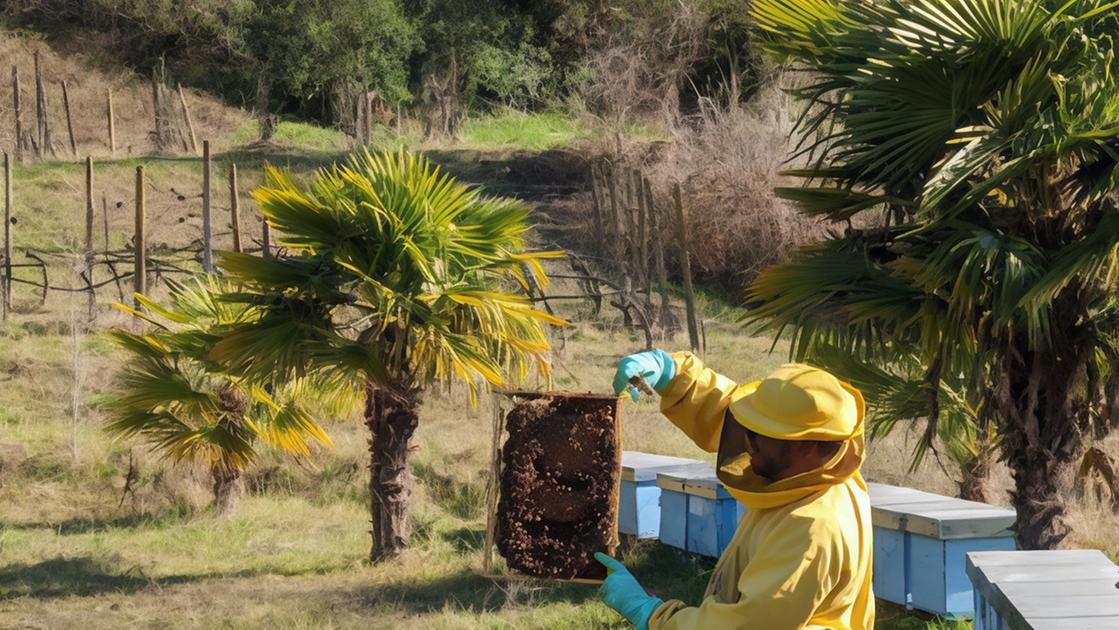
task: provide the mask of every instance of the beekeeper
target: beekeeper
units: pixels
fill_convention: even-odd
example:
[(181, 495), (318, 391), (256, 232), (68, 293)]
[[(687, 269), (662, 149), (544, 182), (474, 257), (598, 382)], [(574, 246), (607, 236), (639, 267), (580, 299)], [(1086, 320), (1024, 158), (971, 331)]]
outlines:
[(603, 554), (595, 555), (609, 570), (601, 592), (605, 602), (641, 630), (711, 629), (788, 630), (799, 629), (872, 630), (875, 607), (871, 584), (872, 532), (868, 490), (859, 472), (864, 456), (864, 402), (859, 392), (823, 370), (799, 364), (786, 365), (760, 381), (741, 386), (706, 367), (693, 354), (654, 350), (624, 357), (618, 365), (613, 387), (620, 394), (627, 389), (638, 398), (630, 380), (639, 375), (660, 394), (662, 413), (704, 450), (717, 453), (717, 476), (729, 492), (748, 508), (730, 544), (719, 559), (700, 606), (649, 596), (623, 564)]

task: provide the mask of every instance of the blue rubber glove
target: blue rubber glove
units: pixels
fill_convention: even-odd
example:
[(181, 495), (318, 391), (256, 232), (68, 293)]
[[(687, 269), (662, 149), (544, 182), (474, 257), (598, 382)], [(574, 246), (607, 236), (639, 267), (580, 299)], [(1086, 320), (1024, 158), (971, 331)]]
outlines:
[(628, 620), (639, 630), (648, 630), (648, 623), (653, 613), (664, 603), (661, 599), (649, 596), (623, 564), (605, 554), (599, 552), (594, 555), (595, 559), (607, 568), (607, 577), (599, 591), (604, 603), (616, 611)]
[(663, 350), (656, 349), (626, 356), (618, 364), (613, 383), (615, 394), (619, 395), (628, 388), (633, 400), (637, 401), (640, 395), (636, 388), (631, 388), (628, 381), (636, 375), (641, 375), (653, 389), (659, 391), (669, 385), (675, 375), (675, 363), (671, 356)]

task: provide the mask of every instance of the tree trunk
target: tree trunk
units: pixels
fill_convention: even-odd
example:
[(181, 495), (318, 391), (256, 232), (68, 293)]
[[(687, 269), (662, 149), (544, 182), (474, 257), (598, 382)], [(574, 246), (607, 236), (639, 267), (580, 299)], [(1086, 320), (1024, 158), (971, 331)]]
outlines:
[(271, 85), (262, 75), (257, 78), (256, 92), (254, 102), (254, 115), (259, 123), (259, 132), (258, 143), (270, 143), (278, 125), (278, 119), (275, 115), (270, 113), (270, 103)]
[(244, 483), (239, 471), (217, 466), (211, 469), (213, 487), (215, 511), (220, 516), (229, 517), (233, 515), (244, 492)]
[(1039, 449), (1029, 449), (1019, 460), (1020, 464), (1012, 466), (1017, 489), (1012, 494), (1014, 506), (1018, 514), (1016, 536), (1020, 549), (1057, 549), (1072, 530), (1067, 521), (1066, 499), (1073, 497), (1076, 463), (1062, 458), (1051, 458)]
[[(1056, 549), (1071, 532), (1066, 503), (1074, 494), (1077, 467), (1085, 447), (1085, 438), (1090, 436), (1095, 406), (1090, 364), (1094, 361), (1094, 344), (1089, 341), (1090, 331), (1079, 326), (1063, 330), (1061, 338), (1054, 340), (1043, 350), (1033, 350), (1024, 335), (1015, 335), (999, 367), (994, 399), (999, 412), (1002, 453), (1016, 482), (1011, 501), (1017, 512), (1016, 539), (1021, 549)], [(1056, 321), (1078, 321), (1068, 312), (1055, 307)]]
[(419, 393), (407, 387), (398, 388), (380, 387), (368, 381), (365, 387), (365, 421), (369, 430), (371, 537), (370, 561), (376, 563), (396, 557), (407, 545), (410, 534), (409, 507), (414, 481), (410, 466), (411, 442), (418, 420)]
[(979, 426), (979, 433), (977, 453), (972, 457), (960, 463), (960, 498), (972, 501), (978, 501), (982, 504), (989, 504), (990, 500), (987, 490), (987, 486), (990, 479), (990, 467), (995, 458), (995, 446), (989, 438), (988, 426), (984, 423)]

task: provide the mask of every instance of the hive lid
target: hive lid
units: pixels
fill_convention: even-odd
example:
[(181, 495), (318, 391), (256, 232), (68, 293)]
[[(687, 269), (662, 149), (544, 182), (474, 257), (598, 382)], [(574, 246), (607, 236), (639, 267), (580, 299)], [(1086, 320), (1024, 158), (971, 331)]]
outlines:
[[(871, 494), (872, 521), (875, 526), (893, 530), (907, 531), (942, 540), (1010, 536), (1016, 520), (1016, 514), (1014, 510), (981, 503), (915, 491), (911, 494), (902, 492), (887, 492), (880, 490)], [(884, 498), (888, 493), (892, 498)]]
[(622, 464), (622, 473), (621, 480), (626, 481), (655, 481), (656, 473), (685, 466), (704, 465), (702, 461), (693, 459), (660, 455), (631, 451), (623, 451)]
[(1119, 591), (1116, 587), (1119, 570), (1102, 552), (1095, 550), (1053, 550), (1037, 551), (970, 552), (966, 556), (966, 572), (979, 594), (1013, 627), (1056, 629), (1119, 627)]
[(897, 505), (926, 502), (945, 498), (944, 496), (911, 488), (890, 485), (872, 482), (867, 483), (871, 506), (882, 507), (889, 505)]
[(657, 472), (657, 485), (663, 489), (671, 490), (712, 499), (722, 499), (731, 497), (716, 476), (713, 466), (703, 461), (699, 464)]

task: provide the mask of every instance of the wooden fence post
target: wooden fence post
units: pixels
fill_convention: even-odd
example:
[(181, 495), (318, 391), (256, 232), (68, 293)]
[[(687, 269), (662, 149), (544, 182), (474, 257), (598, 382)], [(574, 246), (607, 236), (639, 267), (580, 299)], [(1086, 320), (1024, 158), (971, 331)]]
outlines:
[(89, 289), (87, 302), (88, 320), (94, 322), (96, 315), (96, 299), (93, 272), (94, 253), (93, 246), (94, 218), (93, 183), (93, 163), (91, 157), (86, 157), (85, 188), (85, 229), (85, 246), (84, 257), (86, 277)]
[(610, 196), (611, 214), (611, 225), (613, 232), (613, 241), (610, 245), (612, 255), (616, 255), (620, 250), (621, 242), (624, 237), (618, 198), (618, 194), (616, 172), (616, 168), (612, 164), (610, 172), (606, 174)]
[(116, 150), (115, 121), (113, 100), (112, 89), (107, 89), (107, 113), (108, 135), (108, 139), (110, 155), (115, 157)]
[(12, 306), (12, 226), (11, 218), (12, 208), (12, 172), (9, 153), (4, 152), (4, 175), (5, 179), (4, 190), (4, 202), (5, 206), (4, 217), (4, 232), (3, 245), (4, 267), (4, 283), (0, 288), (3, 294), (0, 298), (3, 306), (3, 319), (6, 321)]
[(265, 217), (262, 224), (262, 257), (271, 257), (272, 255), (270, 240), (270, 225)]
[(689, 343), (693, 352), (699, 350), (700, 344), (695, 307), (695, 297), (690, 264), (689, 243), (687, 220), (687, 213), (682, 202), (681, 186), (677, 182), (673, 188), (673, 194), (677, 217), (677, 237), (680, 254), (680, 264), (685, 294), (687, 323), (689, 336)]
[(65, 113), (69, 140), (73, 157), (77, 157), (76, 143), (74, 134), (70, 104), (68, 93), (68, 85), (66, 81), (61, 81), (63, 96)]
[(202, 203), (202, 263), (205, 273), (213, 273), (212, 245), (211, 204), (211, 180), (212, 166), (209, 140), (203, 140), (203, 180)]
[(107, 195), (103, 194), (102, 197), (102, 207), (104, 234), (104, 251), (107, 253), (110, 249), (109, 222), (109, 213), (107, 199)]
[(373, 103), (373, 93), (370, 91), (365, 91), (365, 120), (366, 124), (365, 135), (367, 144), (372, 143), (372, 137), (374, 128)]
[(648, 179), (643, 179), (643, 185), (647, 208), (650, 220), (650, 229), (655, 269), (660, 297), (660, 310), (658, 318), (665, 334), (669, 333), (672, 323), (666, 266), (664, 255), (664, 230), (660, 223), (654, 200), (651, 185)]
[(641, 287), (645, 290), (647, 303), (651, 303), (650, 280), (648, 257), (647, 212), (643, 184), (644, 178), (639, 170), (636, 169), (632, 172), (637, 199), (637, 242), (635, 256), (637, 260), (636, 270)]
[(603, 229), (602, 206), (600, 199), (598, 188), (598, 183), (595, 166), (592, 164), (590, 167), (590, 182), (592, 202), (594, 234), (594, 239), (599, 239), (604, 237)]
[(36, 85), (38, 152), (39, 156), (44, 156), (48, 150), (54, 155), (53, 140), (50, 130), (48, 115), (48, 100), (44, 81), (42, 76), (39, 51), (34, 52), (34, 65)]
[[(135, 292), (141, 294), (146, 293), (146, 263), (145, 240), (145, 189), (144, 170), (143, 166), (137, 166), (136, 170), (135, 193), (135, 218), (134, 241), (135, 258), (134, 271), (134, 284)], [(139, 307), (138, 300), (135, 306)]]
[(198, 148), (195, 131), (190, 113), (181, 84), (180, 82), (177, 86), (178, 94), (185, 121), (188, 128), (190, 148), (193, 153), (197, 154)]
[(634, 192), (632, 170), (622, 166), (621, 173), (625, 190), (624, 209), (626, 236), (625, 242), (626, 246), (626, 262), (630, 268), (631, 277), (638, 271), (636, 263), (637, 259), (636, 253), (638, 249), (636, 240), (638, 236), (635, 221), (636, 206)]
[(15, 157), (18, 162), (23, 162), (23, 152), (24, 144), (22, 111), (21, 98), (21, 88), (18, 67), (17, 65), (12, 65), (12, 78), (13, 100), (15, 120)]
[(239, 203), (237, 177), (237, 168), (236, 164), (231, 164), (229, 171), (229, 182), (231, 206), (231, 223), (233, 242), (233, 251), (237, 253), (242, 253), (241, 233), (239, 215)]

